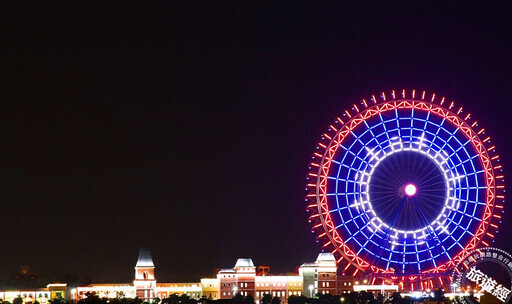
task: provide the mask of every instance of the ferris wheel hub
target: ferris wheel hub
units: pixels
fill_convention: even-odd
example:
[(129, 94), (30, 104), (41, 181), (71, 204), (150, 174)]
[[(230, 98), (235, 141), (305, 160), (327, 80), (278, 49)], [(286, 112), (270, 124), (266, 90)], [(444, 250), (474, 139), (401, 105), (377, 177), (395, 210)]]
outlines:
[(416, 194), (417, 190), (416, 186), (414, 184), (410, 183), (404, 187), (405, 194), (410, 197), (414, 196)]

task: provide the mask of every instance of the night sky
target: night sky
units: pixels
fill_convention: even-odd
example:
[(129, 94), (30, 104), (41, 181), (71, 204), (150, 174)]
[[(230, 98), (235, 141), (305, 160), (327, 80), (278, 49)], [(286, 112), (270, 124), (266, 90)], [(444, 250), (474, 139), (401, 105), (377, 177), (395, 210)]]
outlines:
[[(87, 275), (94, 281), (131, 281), (139, 247), (151, 247), (158, 281), (196, 281), (218, 267), (232, 267), (238, 257), (252, 257), (257, 265), (270, 265), (273, 273), (291, 272), (301, 263), (314, 260), (320, 249), (307, 221), (304, 199), (305, 177), (310, 157), (321, 135), (338, 114), (361, 98), (398, 88), (426, 90), (456, 101), (477, 118), (492, 137), (509, 176), (512, 169), (512, 77), (511, 8), (472, 3), (398, 1), (355, 4), (303, 2), (139, 1), (105, 5), (101, 2), (14, 2), (0, 3), (0, 278), (5, 280), (28, 264), (32, 273), (44, 276), (67, 274)], [(495, 245), (512, 252), (510, 207)]]

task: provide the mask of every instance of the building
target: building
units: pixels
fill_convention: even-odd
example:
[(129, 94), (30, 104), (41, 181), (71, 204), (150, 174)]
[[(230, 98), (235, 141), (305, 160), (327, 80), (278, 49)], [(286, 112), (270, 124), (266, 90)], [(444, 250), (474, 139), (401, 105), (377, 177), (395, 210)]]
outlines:
[(337, 267), (335, 257), (330, 253), (321, 253), (314, 263), (305, 263), (298, 268), (298, 273), (282, 275), (272, 275), (269, 266), (262, 266), (256, 267), (251, 258), (239, 258), (233, 268), (220, 269), (215, 278), (201, 278), (198, 282), (184, 283), (159, 283), (155, 275), (155, 267), (149, 249), (141, 247), (135, 267), (134, 281), (130, 283), (106, 284), (93, 284), (82, 287), (78, 287), (72, 290), (72, 298), (77, 301), (91, 294), (101, 297), (110, 298), (127, 297), (132, 298), (137, 297), (145, 301), (150, 301), (156, 298), (163, 299), (175, 294), (180, 295), (185, 294), (196, 299), (205, 298), (214, 300), (221, 299), (231, 299), (237, 294), (254, 297), (256, 304), (260, 303), (265, 294), (280, 298), (282, 303), (287, 303), (289, 296), (299, 296), (303, 295), (310, 297), (318, 293), (340, 295), (353, 290), (353, 277), (337, 275)]
[(50, 300), (57, 299), (70, 298), (70, 295), (66, 293), (68, 291), (66, 283), (51, 283), (53, 284), (48, 284), (46, 288), (33, 288), (35, 289), (26, 288), (19, 290), (14, 290), (0, 291), (0, 302), (7, 301), (13, 304), (13, 300), (21, 296), (23, 303), (31, 303), (37, 300), (39, 303), (44, 304), (49, 303)]
[[(121, 297), (133, 298), (137, 297), (143, 300), (149, 302), (156, 298), (166, 298), (173, 294), (181, 295), (186, 294), (191, 297), (197, 299), (201, 298), (203, 294), (202, 284), (200, 282), (194, 283), (158, 283), (155, 276), (155, 266), (149, 248), (141, 248), (138, 257), (135, 267), (134, 281), (130, 283), (102, 284), (92, 284), (82, 287), (78, 287), (72, 290), (71, 294), (71, 298), (76, 301), (86, 297), (90, 294), (95, 295), (101, 298), (123, 298)], [(213, 292), (215, 300), (218, 293)]]
[(139, 256), (135, 268), (135, 278), (133, 282), (133, 287), (135, 290), (135, 296), (145, 301), (150, 300), (156, 297), (156, 281), (154, 273), (155, 268), (149, 248), (141, 248), (139, 252)]

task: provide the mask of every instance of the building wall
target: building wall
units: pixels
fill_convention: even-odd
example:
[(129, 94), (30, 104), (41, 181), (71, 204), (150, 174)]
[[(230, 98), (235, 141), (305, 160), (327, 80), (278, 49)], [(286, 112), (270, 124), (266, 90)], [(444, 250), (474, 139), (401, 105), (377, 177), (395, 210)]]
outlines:
[(138, 297), (145, 301), (149, 301), (156, 297), (162, 299), (174, 294), (180, 295), (185, 294), (192, 298), (199, 299), (203, 297), (214, 300), (221, 299), (232, 299), (237, 292), (244, 296), (253, 295), (256, 304), (260, 304), (264, 294), (280, 298), (283, 304), (287, 303), (290, 296), (313, 296), (317, 293), (339, 295), (353, 291), (353, 277), (345, 276), (337, 276), (336, 271), (336, 262), (333, 256), (328, 254), (320, 254), (316, 262), (303, 264), (299, 269), (299, 274), (271, 275), (268, 267), (258, 269), (259, 276), (250, 258), (238, 259), (234, 268), (223, 269), (218, 272), (216, 278), (202, 278), (200, 282), (184, 283), (158, 283), (155, 277), (155, 269), (148, 251), (146, 251), (144, 257), (144, 266), (135, 267), (135, 277), (133, 283), (121, 284), (93, 284), (83, 287), (78, 287), (72, 290), (72, 299), (77, 300), (84, 298), (89, 293), (108, 298), (124, 297), (131, 298)]
[(235, 294), (236, 289), (238, 288), (236, 282), (237, 284), (236, 272), (233, 270), (222, 270), (218, 273), (217, 277), (219, 281), (219, 298), (222, 299), (231, 299)]
[(202, 296), (208, 299), (216, 300), (219, 299), (219, 281), (215, 278), (216, 279), (203, 278), (201, 280)]

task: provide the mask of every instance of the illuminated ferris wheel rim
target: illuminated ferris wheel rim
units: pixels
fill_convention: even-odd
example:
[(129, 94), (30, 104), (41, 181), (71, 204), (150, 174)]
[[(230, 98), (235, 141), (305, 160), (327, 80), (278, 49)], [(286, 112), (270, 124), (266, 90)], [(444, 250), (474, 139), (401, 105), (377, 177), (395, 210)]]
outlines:
[[(407, 98), (406, 90), (402, 90), (400, 99), (393, 90), (388, 101), (384, 92), (381, 95), (381, 102), (373, 95), (369, 102), (363, 99), (359, 105), (353, 104), (352, 112), (345, 111), (346, 122), (339, 117), (335, 123), (342, 124), (341, 128), (330, 125), (331, 134), (327, 133), (322, 136), (328, 143), (320, 142), (318, 148), (325, 150), (323, 154), (316, 152), (313, 158), (321, 158), (319, 163), (312, 162), (313, 171), (308, 176), (317, 180), (315, 184), (308, 183), (308, 187), (314, 187), (315, 192), (308, 194), (307, 199), (311, 201), (308, 209), (314, 211), (309, 221), (320, 220), (319, 224), (315, 225), (313, 229), (323, 228), (324, 232), (319, 237), (327, 236), (329, 240), (326, 245), (332, 245), (336, 248), (333, 252), (341, 253), (342, 258), (347, 260), (359, 270), (370, 269), (375, 272), (389, 272), (390, 270), (377, 267), (366, 261), (353, 251), (344, 241), (338, 232), (332, 220), (327, 202), (327, 180), (329, 176), (329, 170), (336, 153), (346, 137), (357, 127), (370, 118), (381, 113), (401, 109), (407, 109), (425, 111), (447, 120), (462, 132), (477, 153), (485, 176), (486, 195), (485, 208), (481, 222), (470, 241), (459, 253), (448, 262), (421, 272), (442, 272), (452, 267), (467, 251), (475, 249), (481, 243), (488, 245), (483, 239), (486, 235), (493, 237), (488, 231), (492, 219), (501, 217), (493, 214), (494, 207), (503, 208), (501, 204), (495, 204), (496, 199), (504, 199), (503, 195), (497, 195), (495, 190), (503, 188), (502, 184), (496, 188), (496, 182), (494, 174), (494, 169), (500, 169), (501, 165), (493, 166), (493, 162), (497, 162), (498, 156), (490, 157), (487, 151), (493, 151), (494, 147), (486, 147), (489, 141), (489, 137), (481, 140), (478, 135), (482, 133), (483, 129), (477, 132), (471, 129), (477, 125), (475, 121), (471, 126), (467, 122), (470, 118), (470, 114), (466, 115), (464, 119), (458, 116), (462, 111), (462, 106), (454, 111), (454, 105), (452, 101), (445, 109), (445, 97), (436, 104), (436, 97), (433, 93), (430, 99), (426, 100), (426, 92), (422, 92), (421, 97), (416, 98), (416, 91), (412, 89), (411, 98)], [(496, 178), (503, 179), (501, 175)]]

